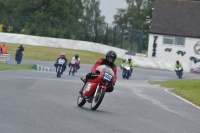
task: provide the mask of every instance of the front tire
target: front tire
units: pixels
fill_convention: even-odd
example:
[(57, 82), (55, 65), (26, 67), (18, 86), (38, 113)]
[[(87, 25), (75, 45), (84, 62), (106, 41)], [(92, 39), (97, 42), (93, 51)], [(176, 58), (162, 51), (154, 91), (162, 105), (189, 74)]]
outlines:
[(177, 72), (177, 74), (180, 80), (182, 77), (182, 72)]
[(81, 107), (86, 103), (85, 97), (84, 99), (81, 95), (79, 97), (78, 95), (77, 104), (80, 108)]
[(124, 80), (126, 77), (126, 73), (124, 69), (122, 72), (122, 76)]
[(125, 79), (125, 74), (123, 72), (122, 75), (123, 79)]
[(75, 71), (74, 73), (75, 68), (73, 67), (71, 71), (73, 76), (74, 76), (74, 75)]
[(99, 106), (101, 103), (104, 97), (105, 93), (105, 89), (99, 88), (97, 89), (96, 89), (93, 99), (91, 103), (91, 110), (95, 111)]
[(71, 74), (71, 72), (72, 66), (70, 66), (69, 73), (70, 76)]
[(57, 70), (57, 77), (60, 77), (61, 76), (61, 72), (62, 70), (60, 66), (59, 66)]

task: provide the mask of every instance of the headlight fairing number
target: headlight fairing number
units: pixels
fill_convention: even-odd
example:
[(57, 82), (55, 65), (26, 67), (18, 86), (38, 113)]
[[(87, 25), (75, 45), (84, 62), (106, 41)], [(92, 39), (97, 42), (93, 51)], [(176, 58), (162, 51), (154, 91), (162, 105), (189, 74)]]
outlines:
[(110, 81), (112, 80), (112, 75), (108, 73), (105, 73), (103, 79)]
[(62, 65), (63, 65), (65, 61), (63, 59), (59, 59), (58, 63)]
[(86, 88), (86, 92), (88, 92), (90, 90), (91, 86), (91, 84), (89, 83)]

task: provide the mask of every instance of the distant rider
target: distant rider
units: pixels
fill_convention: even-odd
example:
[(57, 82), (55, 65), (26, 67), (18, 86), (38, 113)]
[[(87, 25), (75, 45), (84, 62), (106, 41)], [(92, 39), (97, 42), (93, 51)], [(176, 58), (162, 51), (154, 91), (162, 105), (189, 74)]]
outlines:
[[(130, 65), (131, 69), (131, 74), (132, 74), (133, 69), (134, 65), (134, 62), (133, 62), (131, 57), (128, 57), (128, 59), (124, 64), (125, 67), (128, 63)], [(130, 75), (130, 76), (131, 76), (131, 75)]]
[(181, 72), (183, 72), (183, 67), (182, 63), (178, 60), (176, 60), (176, 62), (174, 66), (175, 70), (175, 72), (177, 72), (176, 68), (181, 67)]
[(71, 62), (69, 63), (69, 67), (75, 63), (76, 63), (76, 72), (79, 68), (80, 70), (80, 59), (78, 54), (75, 54), (74, 58), (73, 56)]
[(54, 65), (56, 68), (56, 73), (57, 71), (58, 63), (59, 59), (64, 59), (65, 61), (65, 62), (62, 67), (63, 67), (62, 72), (63, 73), (65, 71), (66, 67), (68, 61), (66, 57), (65, 58), (65, 53), (63, 52), (62, 51), (60, 57), (58, 57)]
[[(114, 73), (114, 76), (112, 80), (112, 84), (108, 87), (106, 88), (106, 92), (112, 92), (114, 90), (114, 86), (117, 79), (117, 74), (116, 76), (117, 71), (117, 67), (114, 63), (117, 57), (117, 55), (114, 51), (110, 50), (112, 51), (108, 51), (106, 55), (106, 58), (100, 58), (96, 61), (91, 70), (91, 72), (87, 74), (85, 80), (84, 78), (85, 85), (87, 81), (87, 79), (90, 79), (91, 77), (91, 75), (96, 74), (96, 68), (101, 65), (106, 65), (110, 66)], [(81, 90), (78, 92), (82, 94), (84, 86), (83, 86)]]

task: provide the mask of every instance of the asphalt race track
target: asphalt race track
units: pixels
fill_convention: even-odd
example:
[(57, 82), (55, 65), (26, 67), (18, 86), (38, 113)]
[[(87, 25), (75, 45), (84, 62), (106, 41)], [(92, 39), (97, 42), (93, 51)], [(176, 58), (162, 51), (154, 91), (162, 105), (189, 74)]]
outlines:
[[(134, 68), (132, 76), (129, 80), (122, 79), (121, 70), (118, 68), (118, 79), (115, 86), (115, 90), (111, 93), (107, 93), (98, 109), (95, 111), (90, 110), (90, 105), (88, 102), (81, 108), (77, 106), (77, 102), (78, 92), (84, 83), (79, 79), (91, 70), (91, 65), (81, 64), (81, 69), (73, 76), (68, 76), (68, 67), (62, 77), (57, 79), (53, 63), (55, 62), (41, 61), (37, 61), (23, 60), (23, 63), (34, 63), (45, 66), (50, 67), (53, 71), (47, 72), (20, 70), (2, 71), (0, 73), (0, 133), (200, 133), (200, 108), (194, 106), (170, 93), (170, 89), (162, 88), (156, 85), (150, 85), (146, 80), (169, 80), (178, 79), (174, 72), (148, 69)], [(200, 75), (185, 73), (184, 72), (183, 79), (195, 79), (200, 78)]]

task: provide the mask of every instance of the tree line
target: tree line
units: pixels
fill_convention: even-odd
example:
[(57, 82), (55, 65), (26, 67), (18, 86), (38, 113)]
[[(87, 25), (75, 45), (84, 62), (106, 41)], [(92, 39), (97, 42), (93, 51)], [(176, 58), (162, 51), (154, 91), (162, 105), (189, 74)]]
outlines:
[(133, 46), (138, 47), (138, 42), (142, 43), (144, 50), (147, 49), (148, 43), (148, 37), (149, 25), (147, 17), (151, 18), (153, 4), (155, 0), (124, 0), (128, 4), (127, 8), (121, 8), (116, 10), (116, 14), (114, 16), (114, 22), (111, 24), (107, 24), (105, 21), (105, 16), (101, 15), (101, 11), (99, 8), (100, 0), (61, 0), (57, 1), (53, 0), (0, 0), (0, 31), (7, 32), (50, 37), (63, 38), (96, 42), (115, 46), (126, 49), (127, 48), (134, 49), (131, 44), (136, 44)]

